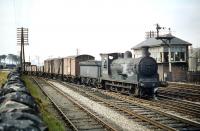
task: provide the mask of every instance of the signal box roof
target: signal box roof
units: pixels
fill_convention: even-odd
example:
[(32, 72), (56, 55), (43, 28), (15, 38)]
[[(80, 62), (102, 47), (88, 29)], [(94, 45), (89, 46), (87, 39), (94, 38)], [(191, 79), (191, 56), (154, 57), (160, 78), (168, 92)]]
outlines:
[[(154, 38), (150, 38), (146, 39), (146, 40), (131, 48), (132, 50), (137, 49), (139, 49), (145, 46), (152, 47), (159, 46), (163, 46), (167, 44), (165, 43), (161, 40)], [(170, 34), (168, 34), (160, 36), (163, 38), (166, 37), (172, 37), (171, 41), (170, 39), (170, 44), (173, 45), (183, 45), (187, 46), (192, 45), (192, 44), (188, 42), (174, 36)], [(168, 39), (167, 42), (168, 43), (169, 43)]]

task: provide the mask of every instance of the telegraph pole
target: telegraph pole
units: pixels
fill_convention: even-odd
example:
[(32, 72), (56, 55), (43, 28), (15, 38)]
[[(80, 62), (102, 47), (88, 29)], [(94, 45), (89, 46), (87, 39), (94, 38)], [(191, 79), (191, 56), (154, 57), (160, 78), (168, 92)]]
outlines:
[(21, 46), (20, 55), (20, 61), (21, 71), (23, 72), (25, 69), (25, 54), (24, 45), (28, 45), (29, 44), (28, 41), (28, 28), (26, 28), (20, 27), (22, 28), (17, 28), (17, 45)]

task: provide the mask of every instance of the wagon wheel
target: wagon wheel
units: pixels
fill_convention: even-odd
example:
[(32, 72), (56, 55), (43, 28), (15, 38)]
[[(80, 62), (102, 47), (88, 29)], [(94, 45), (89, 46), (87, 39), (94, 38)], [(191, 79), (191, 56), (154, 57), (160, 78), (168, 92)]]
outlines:
[(99, 89), (103, 88), (102, 87), (102, 85), (101, 84), (97, 84), (95, 87)]
[(77, 82), (75, 82), (79, 85), (81, 85), (81, 80), (77, 80)]
[(88, 87), (89, 86), (93, 85), (91, 83), (93, 82), (89, 79), (87, 83)]

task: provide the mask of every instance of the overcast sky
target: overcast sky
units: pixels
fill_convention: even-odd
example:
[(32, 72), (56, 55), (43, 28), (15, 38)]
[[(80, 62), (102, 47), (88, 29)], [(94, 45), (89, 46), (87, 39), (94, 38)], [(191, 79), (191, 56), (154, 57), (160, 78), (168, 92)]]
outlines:
[(155, 30), (155, 24), (158, 23), (162, 26), (171, 28), (172, 34), (180, 38), (193, 44), (193, 47), (200, 47), (200, 0), (0, 0), (0, 54), (5, 54), (12, 53), (16, 54), (20, 51), (16, 45), (16, 27), (24, 27), (29, 28), (29, 46), (27, 46), (25, 51), (27, 60), (30, 58), (33, 62), (39, 55), (40, 59), (40, 64), (43, 59), (54, 57), (60, 57), (72, 55), (76, 55), (76, 49), (78, 48), (80, 54), (91, 54), (100, 59), (99, 54), (109, 52), (124, 52), (131, 49), (131, 48), (145, 39), (145, 32), (151, 30)]

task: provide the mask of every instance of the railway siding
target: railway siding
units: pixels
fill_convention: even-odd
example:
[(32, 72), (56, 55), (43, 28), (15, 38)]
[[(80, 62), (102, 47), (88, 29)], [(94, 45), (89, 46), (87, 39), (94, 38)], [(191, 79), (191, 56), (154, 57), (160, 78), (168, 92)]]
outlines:
[[(130, 109), (132, 108), (127, 108), (127, 107), (123, 105), (127, 105), (125, 104), (131, 105), (128, 103), (124, 103), (124, 101), (120, 101), (122, 102), (122, 106), (124, 109), (120, 108), (117, 104), (117, 106), (114, 105), (118, 102), (116, 101), (115, 100), (115, 104), (111, 104), (110, 108), (111, 107), (118, 108), (117, 110), (123, 110), (133, 116), (134, 113), (138, 114), (134, 116), (138, 117), (137, 115), (139, 114), (139, 118), (142, 114), (142, 118), (143, 117), (145, 118), (141, 120), (151, 123), (155, 126), (157, 125), (157, 127), (167, 130), (186, 130), (184, 129), (192, 130), (196, 130), (200, 128), (200, 126), (198, 122), (194, 122), (186, 119), (165, 113), (158, 110), (145, 108), (138, 107), (138, 104), (135, 108), (137, 109), (135, 111), (133, 108), (131, 113)], [(88, 94), (88, 96), (92, 97), (94, 96), (90, 94), (89, 91), (86, 91), (86, 94)], [(82, 90), (79, 88), (77, 88), (77, 90)], [(126, 111), (125, 110), (125, 109), (127, 110), (128, 109), (129, 111)], [(106, 99), (104, 102), (105, 103)], [(138, 112), (137, 110), (138, 108)]]
[[(67, 96), (69, 100), (69, 98), (80, 107), (84, 108), (90, 112), (96, 117), (105, 123), (112, 126), (110, 129), (116, 130), (114, 129), (123, 130), (136, 130), (134, 129), (141, 130), (200, 130), (200, 125), (199, 120), (192, 120), (187, 118), (187, 117), (176, 114), (177, 112), (170, 110), (170, 107), (177, 111), (181, 106), (174, 105), (175, 108), (169, 104), (171, 102), (175, 104), (180, 104), (184, 101), (170, 100), (167, 98), (164, 99), (162, 104), (160, 99), (160, 101), (151, 101), (139, 99), (124, 95), (116, 93), (94, 89), (88, 88), (84, 86), (77, 85), (63, 82), (55, 80), (49, 80), (50, 85), (40, 84), (47, 88), (45, 92), (50, 89), (50, 86), (54, 88), (53, 95), (52, 99), (58, 98), (57, 100), (53, 100), (55, 104), (60, 102), (61, 105), (56, 104), (64, 114), (68, 116), (69, 121), (78, 128), (74, 130), (85, 129), (96, 129), (104, 127), (96, 124), (99, 122), (93, 122), (88, 125), (82, 124), (77, 124), (79, 123), (83, 123), (87, 121), (88, 124), (88, 117), (80, 112), (83, 112), (80, 110), (78, 110), (70, 104), (63, 103), (60, 101), (66, 101), (59, 98), (59, 94), (55, 94), (55, 92), (61, 92), (60, 94)], [(199, 114), (198, 110), (199, 106), (193, 107), (197, 108), (188, 113), (194, 114)], [(183, 107), (182, 113), (186, 113), (188, 109)], [(165, 100), (165, 104), (169, 103), (168, 104), (168, 108), (165, 108), (163, 104)], [(84, 122), (80, 122), (79, 118), (85, 120)], [(191, 105), (191, 103), (183, 103), (186, 105)], [(71, 109), (65, 109), (68, 105)], [(71, 119), (69, 114), (72, 114)]]
[(170, 82), (168, 86), (169, 87), (162, 88), (158, 88), (157, 93), (158, 97), (159, 95), (163, 95), (165, 96), (177, 98), (190, 101), (195, 102), (200, 102), (200, 85), (190, 84), (184, 83), (180, 83)]
[(106, 107), (99, 104), (95, 101), (93, 101), (71, 90), (60, 84), (55, 82), (50, 82), (53, 84), (57, 87), (61, 89), (63, 91), (68, 94), (72, 97), (76, 99), (76, 100), (80, 102), (92, 110), (97, 113), (101, 116), (107, 119), (108, 123), (110, 121), (115, 124), (119, 126), (124, 130), (136, 130), (134, 129), (141, 130), (150, 130), (140, 125), (133, 121), (130, 121), (130, 120), (126, 118), (122, 115)]
[[(57, 90), (56, 87), (54, 87), (48, 84), (49, 85), (42, 83), (41, 82), (40, 80), (39, 85), (43, 85), (41, 87), (46, 93), (54, 103), (57, 108), (59, 109), (62, 114), (64, 118), (72, 128), (74, 130), (115, 130), (115, 129), (104, 122), (101, 119), (98, 115), (92, 113), (80, 104), (75, 100), (71, 98), (71, 96), (69, 96), (60, 92), (58, 88)], [(74, 95), (73, 96), (77, 96), (74, 94), (72, 92), (70, 93)]]
[(118, 93), (110, 92), (102, 92), (101, 90), (102, 93), (107, 95), (112, 96), (115, 98), (117, 98), (127, 102), (131, 104), (131, 103), (140, 105), (145, 107), (146, 108), (153, 110), (159, 111), (161, 113), (167, 113), (170, 115), (180, 117), (189, 121), (193, 121), (195, 123), (199, 124), (200, 122), (200, 105), (193, 104), (189, 102), (170, 98), (162, 98), (160, 97), (155, 100), (154, 99), (150, 100), (139, 99), (134, 97), (127, 96), (116, 94)]

